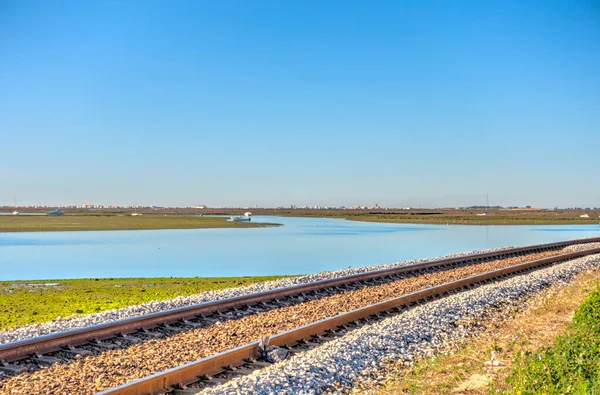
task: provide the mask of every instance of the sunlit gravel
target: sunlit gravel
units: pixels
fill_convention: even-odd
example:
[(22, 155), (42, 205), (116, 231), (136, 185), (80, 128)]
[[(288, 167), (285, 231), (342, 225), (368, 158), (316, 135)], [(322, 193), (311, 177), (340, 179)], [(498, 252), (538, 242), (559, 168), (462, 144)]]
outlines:
[(202, 395), (231, 394), (340, 394), (352, 392), (360, 382), (364, 387), (382, 380), (382, 370), (390, 364), (402, 363), (410, 367), (417, 358), (429, 356), (483, 329), (481, 322), (501, 318), (523, 306), (524, 297), (540, 291), (553, 284), (568, 282), (574, 275), (600, 266), (600, 254), (580, 258), (503, 281), (451, 296), (414, 308), (407, 312), (361, 328), (315, 349), (222, 385), (202, 391)]

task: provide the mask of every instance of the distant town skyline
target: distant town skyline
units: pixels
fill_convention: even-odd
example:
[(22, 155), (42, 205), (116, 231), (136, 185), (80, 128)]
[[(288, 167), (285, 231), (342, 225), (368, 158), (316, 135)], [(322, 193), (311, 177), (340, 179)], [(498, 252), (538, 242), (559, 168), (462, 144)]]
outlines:
[(599, 210), (600, 206), (589, 205), (585, 206), (553, 207), (545, 207), (533, 205), (484, 205), (450, 206), (381, 206), (378, 204), (358, 204), (335, 206), (337, 205), (296, 205), (282, 206), (248, 205), (216, 205), (212, 206), (206, 205), (179, 205), (169, 206), (149, 204), (145, 205), (121, 204), (88, 204), (36, 204), (28, 205), (0, 204), (0, 207), (16, 208), (52, 208), (57, 207), (61, 208), (82, 209), (135, 209), (139, 208), (162, 209), (250, 209), (254, 208), (265, 209), (296, 209), (303, 210), (307, 209), (326, 210), (332, 209), (333, 210), (345, 209), (354, 210), (376, 210), (380, 209), (384, 210), (391, 209), (411, 210), (426, 209), (471, 209), (482, 208), (505, 209), (555, 209), (578, 210)]
[(0, 4), (0, 205), (60, 205), (81, 202), (176, 206), (200, 204), (230, 206), (348, 205), (377, 203), (387, 207), (447, 207), (483, 205), (489, 193), (489, 205), (555, 207), (591, 207), (600, 205), (600, 154), (600, 9), (597, 3), (581, 1), (531, 2), (515, 1), (336, 1), (318, 2), (228, 1), (211, 2), (81, 1), (42, 2), (6, 0)]

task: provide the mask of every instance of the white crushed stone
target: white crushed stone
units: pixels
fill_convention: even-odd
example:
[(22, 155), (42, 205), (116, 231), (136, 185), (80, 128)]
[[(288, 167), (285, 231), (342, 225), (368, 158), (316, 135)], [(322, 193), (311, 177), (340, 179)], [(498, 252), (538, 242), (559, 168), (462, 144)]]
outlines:
[(596, 243), (591, 243), (579, 244), (571, 245), (564, 248), (565, 253), (572, 252), (577, 252), (589, 249), (598, 248), (600, 248), (600, 242), (594, 242)]
[[(119, 320), (171, 309), (199, 304), (213, 301), (302, 284), (377, 270), (428, 262), (440, 259), (459, 257), (472, 254), (492, 252), (515, 248), (513, 245), (504, 247), (450, 254), (434, 258), (418, 259), (393, 263), (332, 271), (325, 271), (313, 274), (297, 277), (280, 279), (236, 288), (231, 288), (215, 291), (211, 291), (189, 296), (183, 296), (160, 301), (155, 301), (92, 314), (67, 317), (65, 318), (59, 317), (55, 320), (42, 323), (13, 328), (0, 331), (0, 344), (3, 344), (36, 337)], [(571, 246), (568, 248), (592, 248), (593, 244), (599, 243), (588, 243), (581, 246)]]
[(600, 253), (573, 260), (509, 279), (443, 298), (412, 309), (404, 313), (364, 327), (314, 349), (222, 385), (201, 391), (202, 395), (231, 394), (341, 394), (353, 392), (356, 383), (376, 383), (384, 380), (382, 373), (387, 365), (401, 363), (410, 367), (416, 359), (431, 356), (482, 330), (481, 321), (496, 318), (525, 305), (524, 298), (556, 283), (566, 283), (575, 275), (590, 269), (600, 267)]

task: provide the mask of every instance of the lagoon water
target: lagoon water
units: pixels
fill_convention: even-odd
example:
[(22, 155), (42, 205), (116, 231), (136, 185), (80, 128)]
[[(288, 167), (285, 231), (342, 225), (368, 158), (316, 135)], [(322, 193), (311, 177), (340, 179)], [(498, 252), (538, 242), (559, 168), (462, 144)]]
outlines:
[(283, 227), (235, 229), (46, 232), (0, 233), (0, 280), (117, 277), (184, 277), (298, 274), (388, 263), (417, 258), (431, 257), (476, 249), (557, 241), (589, 236), (600, 236), (600, 225), (483, 226), (391, 224), (358, 222), (339, 219), (278, 217), (256, 216), (252, 221), (283, 223)]

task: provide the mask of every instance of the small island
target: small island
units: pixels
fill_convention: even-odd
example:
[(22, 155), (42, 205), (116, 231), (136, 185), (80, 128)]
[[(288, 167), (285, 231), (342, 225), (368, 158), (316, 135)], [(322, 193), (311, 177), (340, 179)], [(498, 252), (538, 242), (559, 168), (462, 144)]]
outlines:
[(24, 232), (47, 231), (75, 231), (98, 230), (140, 230), (173, 229), (197, 229), (220, 228), (255, 228), (277, 226), (280, 224), (268, 223), (246, 222), (228, 221), (226, 217), (193, 215), (149, 214), (137, 215), (118, 213), (83, 214), (78, 213), (59, 215), (28, 215), (20, 213), (19, 215), (0, 215), (0, 232)]

